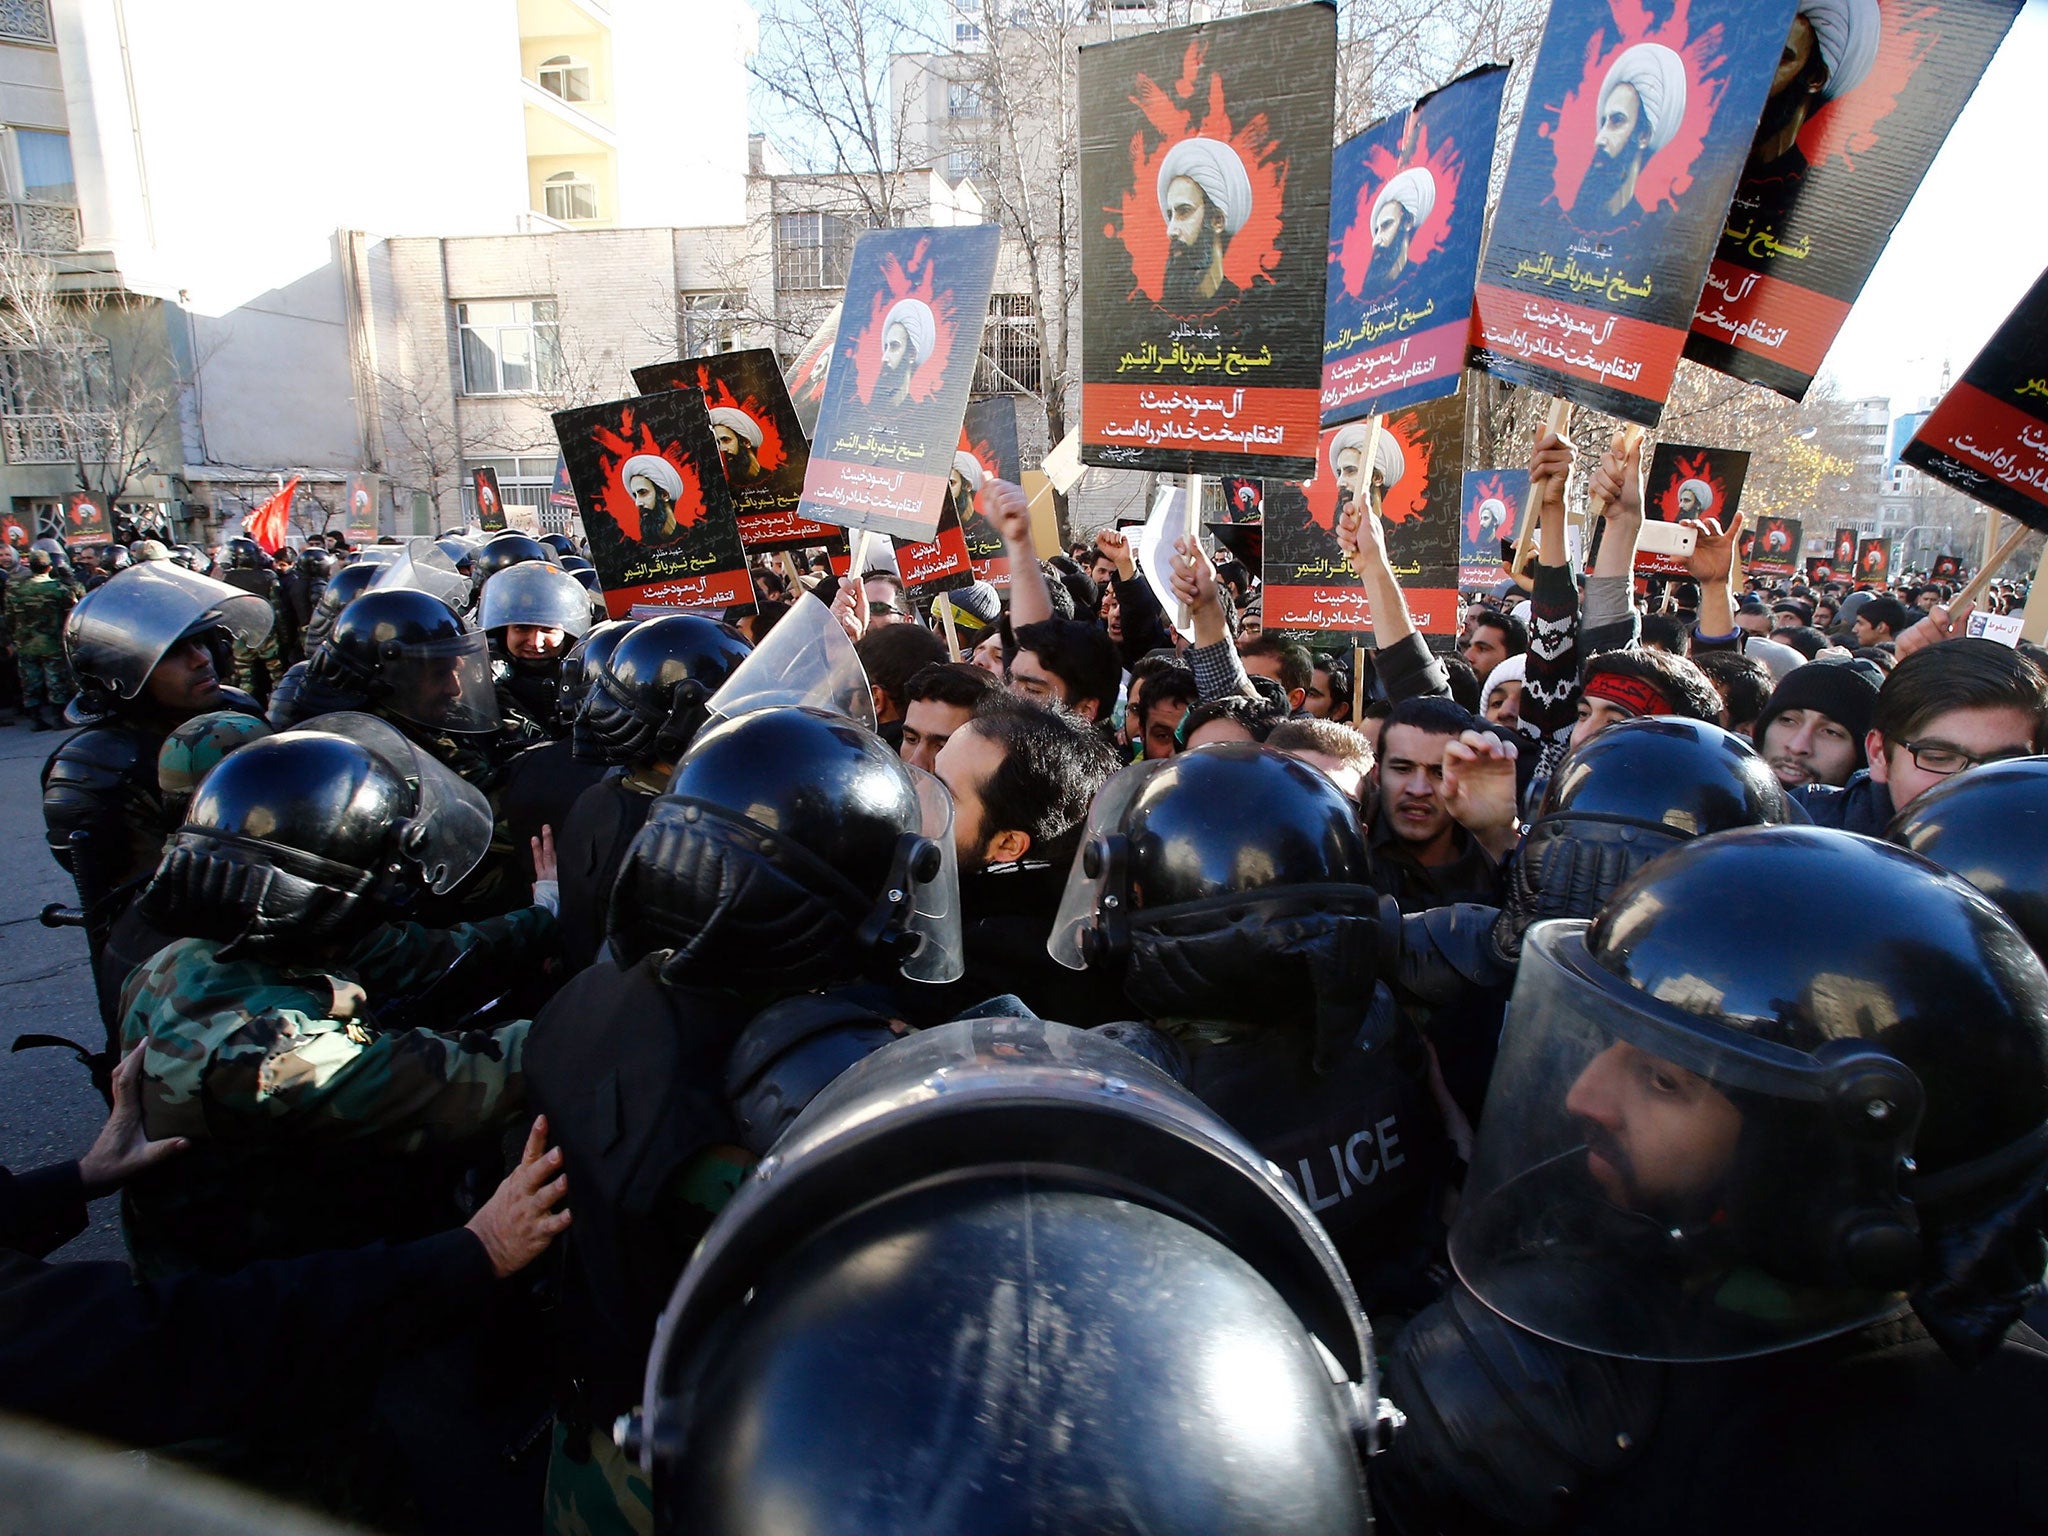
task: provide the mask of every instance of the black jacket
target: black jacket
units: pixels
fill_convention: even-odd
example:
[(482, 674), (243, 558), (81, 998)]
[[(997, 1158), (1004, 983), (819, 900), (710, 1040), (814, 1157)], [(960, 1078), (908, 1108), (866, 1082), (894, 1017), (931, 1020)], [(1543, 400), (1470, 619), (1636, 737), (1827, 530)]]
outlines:
[(340, 1370), (336, 1340), (346, 1340), (347, 1369), (374, 1368), (459, 1325), (493, 1293), (493, 1273), (480, 1241), (463, 1229), (397, 1247), (373, 1247), (254, 1265), (231, 1274), (140, 1283), (118, 1262), (44, 1263), (40, 1257), (84, 1228), (87, 1213), (76, 1163), (14, 1176), (0, 1168), (0, 1408), (136, 1445), (164, 1444), (245, 1429), (268, 1417), (322, 1412)]
[(906, 985), (900, 990), (920, 1026), (951, 1019), (976, 1005), (1008, 993), (1022, 999), (1039, 1017), (1083, 1028), (1130, 1017), (1132, 1009), (1116, 983), (1099, 971), (1076, 972), (1055, 962), (1046, 948), (1067, 876), (1066, 864), (1026, 861), (962, 875), (960, 884), (965, 972), (958, 981), (938, 986)]
[(1895, 813), (1888, 785), (1875, 781), (1864, 768), (1853, 774), (1846, 786), (1806, 785), (1795, 787), (1789, 793), (1802, 807), (1815, 825), (1835, 828), (1882, 839)]

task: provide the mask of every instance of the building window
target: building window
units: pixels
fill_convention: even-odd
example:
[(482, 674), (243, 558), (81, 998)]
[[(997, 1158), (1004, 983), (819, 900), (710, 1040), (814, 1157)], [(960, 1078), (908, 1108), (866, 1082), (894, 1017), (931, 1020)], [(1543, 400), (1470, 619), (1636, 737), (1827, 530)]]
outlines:
[(680, 343), (683, 357), (692, 357), (735, 350), (745, 304), (745, 293), (737, 291), (708, 292), (683, 292), (680, 296)]
[(987, 180), (987, 160), (979, 148), (968, 147), (951, 149), (947, 154), (945, 174), (949, 180), (956, 183), (969, 177)]
[(474, 301), (457, 304), (465, 395), (520, 394), (551, 390), (558, 385), (560, 361), (556, 304), (552, 299)]
[(777, 222), (777, 288), (784, 290), (810, 290), (839, 288), (845, 286), (856, 230), (851, 221), (833, 214), (812, 212), (781, 214)]
[(982, 28), (978, 23), (956, 19), (954, 25), (955, 47), (962, 49), (978, 48), (983, 40)]
[(947, 98), (948, 118), (956, 120), (980, 118), (985, 114), (979, 89), (973, 83), (953, 82), (948, 85)]
[(11, 134), (16, 150), (16, 184), (24, 201), (72, 204), (77, 203), (77, 191), (67, 133), (15, 128)]
[(550, 175), (544, 185), (545, 212), (549, 218), (564, 222), (586, 221), (598, 219), (597, 187), (574, 170)]
[(566, 102), (587, 102), (591, 100), (591, 71), (588, 64), (567, 55), (559, 55), (544, 61), (539, 67), (538, 82), (542, 89)]
[(988, 320), (984, 329), (973, 389), (978, 394), (1009, 392), (1035, 394), (1042, 391), (1043, 361), (1034, 311), (1028, 294), (992, 294)]

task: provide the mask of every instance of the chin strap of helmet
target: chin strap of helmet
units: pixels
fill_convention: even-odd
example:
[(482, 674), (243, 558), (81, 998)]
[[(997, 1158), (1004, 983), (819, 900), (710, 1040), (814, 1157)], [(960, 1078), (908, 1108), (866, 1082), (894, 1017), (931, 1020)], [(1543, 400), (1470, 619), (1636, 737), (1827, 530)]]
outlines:
[(405, 890), (394, 873), (358, 870), (317, 856), (252, 839), (189, 830), (174, 837), (140, 902), (143, 917), (167, 932), (223, 942), (220, 959), (263, 950), (279, 939), (288, 939), (295, 945), (346, 942), (358, 937), (401, 905)]
[(1586, 817), (1554, 816), (1536, 821), (1520, 848), (1492, 939), (1501, 959), (1511, 964), (1520, 958), (1522, 935), (1531, 924), (1549, 918), (1592, 918), (1616, 888), (1649, 861), (1685, 840), (1676, 833), (1635, 823)]

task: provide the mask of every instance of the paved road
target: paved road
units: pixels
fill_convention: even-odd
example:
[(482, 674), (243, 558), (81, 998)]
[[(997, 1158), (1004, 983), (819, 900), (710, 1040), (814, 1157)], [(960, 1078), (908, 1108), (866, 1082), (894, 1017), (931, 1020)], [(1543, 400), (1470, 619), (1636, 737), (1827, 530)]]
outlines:
[[(0, 726), (0, 870), (0, 1165), (17, 1170), (77, 1156), (89, 1143), (104, 1118), (105, 1109), (84, 1071), (68, 1053), (48, 1049), (7, 1055), (17, 1035), (39, 1032), (66, 1035), (89, 1045), (105, 1037), (92, 996), (86, 947), (80, 929), (44, 929), (37, 917), (46, 903), (76, 901), (71, 882), (46, 851), (40, 807), (39, 773), (43, 760), (63, 735), (31, 732), (25, 725)], [(120, 1257), (123, 1251), (117, 1228), (117, 1201), (109, 1198), (93, 1205), (91, 1227), (59, 1253), (67, 1258)]]

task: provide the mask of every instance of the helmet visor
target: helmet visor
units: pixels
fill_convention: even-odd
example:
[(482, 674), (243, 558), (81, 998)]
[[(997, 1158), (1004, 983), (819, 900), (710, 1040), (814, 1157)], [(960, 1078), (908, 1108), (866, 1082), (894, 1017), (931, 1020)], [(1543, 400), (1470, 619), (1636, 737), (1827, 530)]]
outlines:
[(459, 609), (466, 603), (470, 593), (470, 579), (458, 571), (453, 561), (429, 539), (415, 537), (397, 558), (384, 564), (366, 590), (384, 590), (406, 588), (424, 591)]
[(851, 641), (826, 604), (809, 594), (797, 601), (753, 651), (737, 667), (708, 703), (709, 724), (763, 708), (803, 706), (830, 710), (871, 731), (877, 727), (869, 681)]
[(907, 888), (890, 881), (890, 894), (902, 888), (910, 913), (901, 926), (919, 940), (916, 950), (901, 963), (900, 974), (913, 981), (939, 983), (957, 980), (965, 971), (952, 797), (943, 783), (930, 773), (912, 767), (922, 813), (922, 846), (909, 861)]
[(382, 658), (378, 675), (389, 690), (382, 703), (390, 712), (439, 734), (481, 734), (495, 731), (500, 726), (487, 639), (482, 633), (471, 632), (450, 638), (396, 648)]
[(1119, 926), (1128, 920), (1129, 885), (1123, 865), (1122, 823), (1129, 809), (1156, 773), (1170, 764), (1171, 758), (1135, 763), (1119, 771), (1098, 792), (1091, 804), (1086, 829), (1076, 852), (1047, 944), (1048, 953), (1060, 964), (1074, 970), (1087, 970), (1093, 933), (1106, 926)]
[(576, 639), (586, 634), (593, 623), (588, 593), (574, 577), (556, 565), (525, 561), (497, 573), (486, 585), (480, 600), (477, 627), (488, 632), (516, 625), (559, 630)]
[(1887, 1114), (1844, 1113), (1843, 1085), (1869, 1081), (1870, 1056), (1850, 1052), (1830, 1063), (1686, 1013), (1709, 998), (1655, 999), (1635, 991), (1588, 957), (1582, 921), (1547, 921), (1529, 930), (1449, 1252), (1460, 1279), (1488, 1306), (1527, 1331), (1590, 1353), (1672, 1362), (1724, 1360), (1775, 1352), (1850, 1330), (1899, 1311), (1904, 1297), (1842, 1280), (1838, 1240), (1867, 1214), (1896, 1209), (1897, 1175), (1917, 1124), (1917, 1087), (1886, 1095)]
[(135, 698), (174, 643), (207, 620), (224, 625), (248, 646), (261, 643), (276, 619), (267, 600), (167, 561), (144, 563), (119, 572), (76, 604), (66, 623), (66, 654), (78, 674), (126, 699)]
[(493, 829), (492, 811), (485, 795), (415, 745), (386, 720), (357, 712), (337, 712), (313, 718), (302, 728), (344, 737), (377, 754), (416, 791), (416, 813), (399, 841), (404, 857), (417, 864), (429, 889), (443, 895), (474, 871), (490, 847)]

